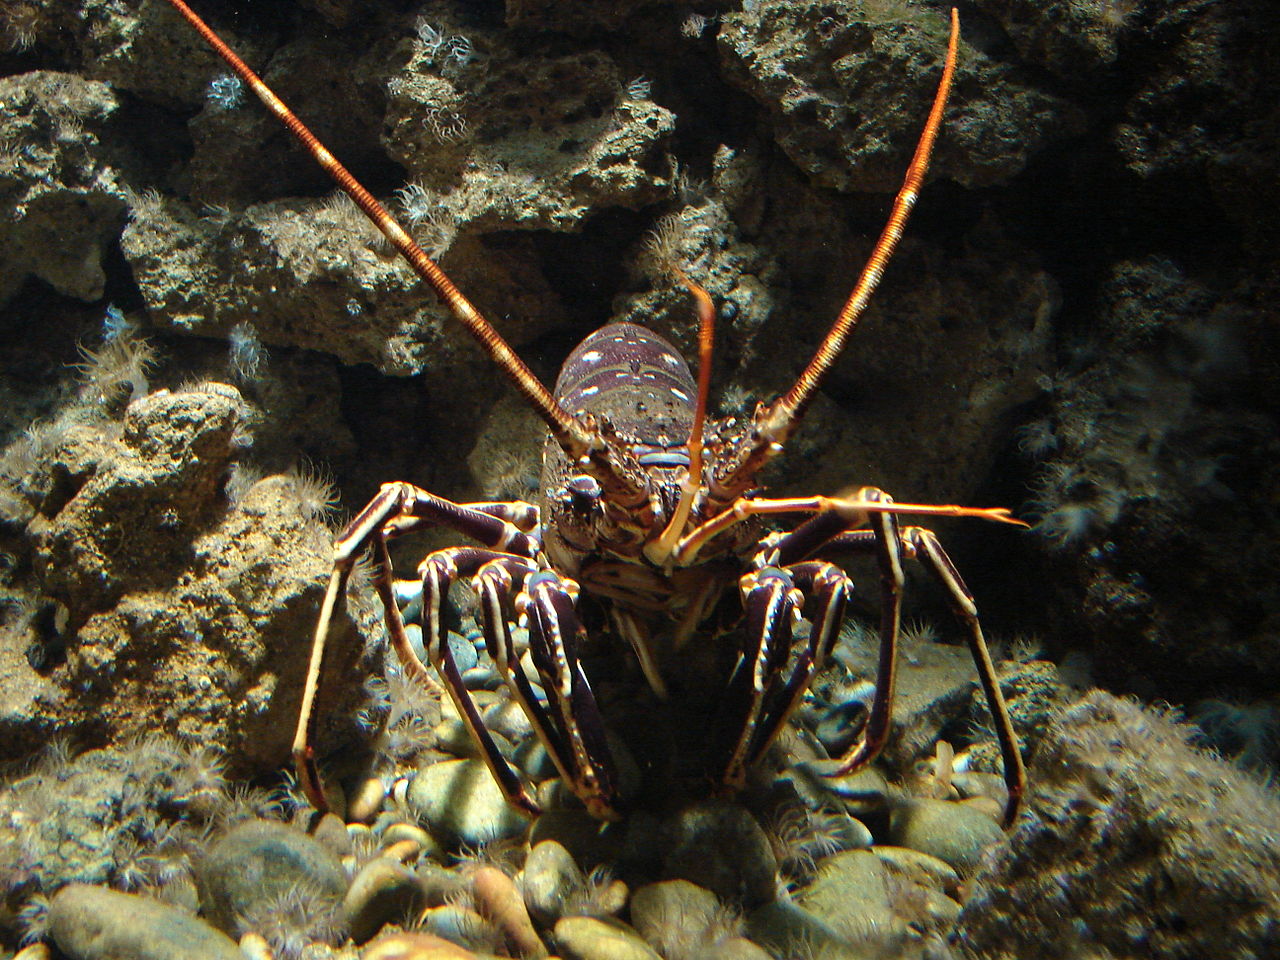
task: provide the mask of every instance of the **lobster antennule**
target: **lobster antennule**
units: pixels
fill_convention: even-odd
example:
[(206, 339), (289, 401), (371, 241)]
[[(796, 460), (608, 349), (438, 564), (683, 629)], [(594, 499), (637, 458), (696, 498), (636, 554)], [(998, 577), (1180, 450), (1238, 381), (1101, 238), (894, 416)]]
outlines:
[(574, 459), (600, 451), (601, 442), (598, 436), (563, 409), (547, 389), (493, 327), (380, 203), (371, 195), (261, 79), (183, 0), (168, 0), (171, 6), (188, 22), (284, 125), (338, 185), (392, 243), (402, 256), (479, 343), (482, 349), (504, 372), (545, 423), (561, 447)]
[(645, 546), (645, 555), (652, 562), (660, 566), (666, 564), (681, 538), (701, 486), (704, 460), (703, 453), (703, 438), (714, 348), (715, 316), (714, 304), (705, 289), (688, 278), (683, 271), (676, 269), (675, 273), (694, 297), (699, 317), (699, 368), (694, 415), (687, 446), (689, 466), (681, 487), (680, 498), (669, 522), (658, 538)]
[(838, 358), (866, 307), (882, 276), (885, 267), (895, 250), (926, 174), (951, 87), (956, 64), (959, 35), (958, 10), (951, 9), (948, 47), (943, 72), (928, 118), (900, 190), (894, 200), (890, 215), (845, 305), (808, 364), (789, 391), (768, 408), (761, 431), (762, 448), (784, 443), (816, 393), (823, 379)]
[(699, 362), (698, 387), (695, 405), (695, 412), (688, 445), (690, 462), (689, 473), (696, 489), (701, 479), (703, 463), (703, 436), (709, 392), (714, 346), (715, 324), (715, 309), (709, 294), (702, 287), (681, 274), (683, 282), (695, 299), (699, 317)]

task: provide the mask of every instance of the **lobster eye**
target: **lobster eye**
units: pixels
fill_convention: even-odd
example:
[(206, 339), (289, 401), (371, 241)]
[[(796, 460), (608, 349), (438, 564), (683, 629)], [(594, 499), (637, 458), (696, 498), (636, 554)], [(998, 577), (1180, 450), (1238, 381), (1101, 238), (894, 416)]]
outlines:
[(602, 495), (602, 489), (599, 484), (594, 478), (587, 475), (578, 475), (571, 478), (566, 482), (565, 489), (568, 501), (576, 509), (586, 510), (592, 508)]

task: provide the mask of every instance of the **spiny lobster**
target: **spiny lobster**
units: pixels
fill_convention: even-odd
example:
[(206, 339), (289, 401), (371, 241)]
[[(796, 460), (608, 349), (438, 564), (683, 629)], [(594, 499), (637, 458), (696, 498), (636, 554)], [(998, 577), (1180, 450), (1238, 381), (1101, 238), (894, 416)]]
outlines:
[[(946, 61), (928, 119), (886, 224), (846, 304), (792, 388), (745, 419), (706, 420), (715, 311), (708, 293), (677, 269), (700, 315), (698, 380), (672, 345), (644, 327), (618, 322), (595, 332), (571, 352), (551, 393), (401, 226), (183, 0), (169, 0), (381, 231), (501, 369), (547, 426), (538, 505), (522, 502), (455, 503), (404, 482), (386, 483), (335, 542), (333, 570), (318, 621), (293, 751), (301, 785), (318, 810), (327, 808), (312, 745), (317, 687), (334, 609), (358, 557), (370, 550), (390, 640), (407, 675), (434, 684), (410, 642), (396, 597), (388, 541), (416, 530), (446, 526), (480, 544), (434, 551), (421, 563), (422, 625), (427, 656), (508, 802), (534, 816), (541, 808), (493, 740), (454, 660), (442, 619), (450, 584), (467, 577), (477, 596), (487, 652), (568, 785), (596, 818), (614, 819), (621, 809), (617, 770), (597, 697), (580, 655), (588, 634), (579, 607), (580, 593), (606, 614), (615, 636), (627, 641), (656, 697), (665, 699), (671, 671), (664, 667), (739, 589), (732, 634), (740, 639), (723, 677), (712, 753), (719, 781), (733, 790), (779, 734), (833, 648), (853, 584), (830, 556), (869, 553), (879, 564), (881, 586), (878, 674), (865, 728), (832, 775), (844, 775), (871, 762), (884, 747), (890, 728), (905, 560), (917, 560), (940, 582), (963, 625), (1000, 742), (1008, 796), (1003, 822), (1012, 824), (1024, 786), (1025, 772), (971, 594), (931, 530), (897, 524), (899, 515), (951, 515), (1017, 523), (1006, 509), (896, 503), (881, 490), (865, 487), (850, 496), (771, 499), (755, 494), (759, 471), (782, 451), (856, 325), (898, 242), (925, 175), (954, 75), (959, 35), (958, 13), (952, 10)], [(524, 625), (542, 694), (519, 665), (514, 625)], [(781, 514), (811, 515), (789, 532), (764, 532), (763, 518)]]

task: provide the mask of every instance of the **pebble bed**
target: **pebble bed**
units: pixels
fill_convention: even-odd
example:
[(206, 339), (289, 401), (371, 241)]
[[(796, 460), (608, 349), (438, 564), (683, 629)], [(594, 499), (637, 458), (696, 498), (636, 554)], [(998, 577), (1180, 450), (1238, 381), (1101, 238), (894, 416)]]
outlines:
[[(752, 788), (739, 798), (700, 800), (660, 814), (638, 810), (620, 822), (600, 824), (564, 788), (525, 719), (475, 652), (475, 635), (453, 638), (467, 681), (505, 752), (534, 785), (546, 812), (531, 823), (506, 803), (449, 704), (404, 683), (395, 670), (371, 684), (371, 705), (362, 717), (380, 748), (365, 772), (331, 784), (336, 813), (317, 814), (287, 785), (273, 792), (225, 782), (219, 757), (161, 736), (72, 756), (55, 749), (0, 795), (6, 923), (23, 940), (20, 958), (241, 958), (287, 960), (510, 957), (582, 960), (944, 957), (963, 897), (962, 878), (974, 869), (984, 848), (1000, 840), (1001, 778), (965, 770), (950, 758), (902, 784), (890, 784), (875, 768), (834, 779), (820, 739), (800, 726), (781, 737)], [(845, 705), (811, 713), (819, 726)]]

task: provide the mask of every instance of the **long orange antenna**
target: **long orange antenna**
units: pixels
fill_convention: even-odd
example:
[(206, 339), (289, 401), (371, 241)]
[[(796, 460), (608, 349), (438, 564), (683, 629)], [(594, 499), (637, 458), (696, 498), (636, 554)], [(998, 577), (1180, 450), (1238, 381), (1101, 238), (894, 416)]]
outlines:
[(561, 447), (574, 459), (599, 449), (599, 438), (566, 412), (494, 328), (388, 212), (328, 150), (290, 109), (183, 0), (167, 0), (171, 5), (201, 36), (285, 126), (346, 194), (351, 198), (396, 248), (418, 275), (430, 285), (440, 299), (478, 342), (487, 355), (501, 367), (518, 390), (544, 421)]
[(950, 91), (956, 63), (959, 33), (958, 12), (954, 7), (951, 12), (950, 34), (946, 59), (941, 80), (923, 132), (905, 176), (903, 185), (896, 197), (888, 220), (849, 298), (808, 365), (788, 392), (771, 405), (761, 433), (768, 443), (782, 444), (809, 404), (825, 376), (838, 358), (878, 284), (885, 268), (900, 239), (926, 173)]

